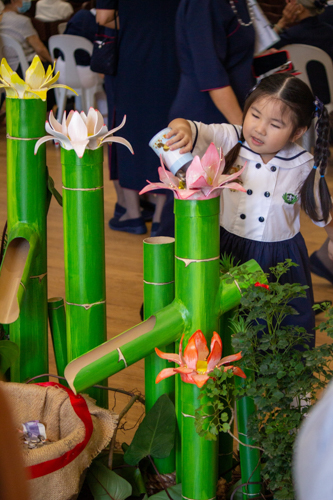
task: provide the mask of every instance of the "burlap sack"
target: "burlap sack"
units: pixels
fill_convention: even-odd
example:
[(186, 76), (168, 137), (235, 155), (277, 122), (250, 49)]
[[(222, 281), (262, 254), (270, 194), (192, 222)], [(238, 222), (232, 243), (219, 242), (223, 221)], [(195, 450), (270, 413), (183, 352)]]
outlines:
[[(23, 449), (23, 456), (26, 467), (32, 466), (50, 461), (70, 452), (76, 445), (84, 440), (86, 433), (84, 424), (74, 411), (67, 392), (58, 387), (41, 387), (43, 386), (0, 382), (1, 386), (5, 393), (11, 406), (15, 425), (20, 428), (25, 421), (38, 420), (45, 425), (47, 438), (53, 443), (33, 450)], [(90, 464), (94, 457), (108, 445), (117, 424), (118, 417), (110, 411), (97, 407), (88, 396), (84, 396), (93, 422), (93, 430), (90, 440), (82, 451), (75, 459), (59, 470), (30, 480), (31, 500), (67, 500), (75, 498), (79, 491), (81, 475)]]

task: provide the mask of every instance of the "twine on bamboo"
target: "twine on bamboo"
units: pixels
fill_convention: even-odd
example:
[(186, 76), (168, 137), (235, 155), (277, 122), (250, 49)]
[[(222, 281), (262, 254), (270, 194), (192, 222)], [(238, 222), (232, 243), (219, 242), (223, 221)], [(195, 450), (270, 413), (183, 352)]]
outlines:
[(66, 190), (73, 191), (95, 191), (97, 190), (104, 189), (104, 186), (95, 187), (91, 188), (72, 188), (66, 187), (63, 185), (62, 184), (62, 188)]
[(231, 273), (227, 272), (226, 274), (230, 276), (232, 276), (230, 277), (234, 279), (233, 280), (241, 295), (243, 295), (243, 294), (239, 285), (237, 281), (232, 275)]
[(38, 275), (34, 276), (30, 276), (30, 279), (39, 279), (39, 282), (41, 282), (46, 275), (47, 277), (47, 273), (45, 273)]
[(217, 257), (215, 257), (204, 259), (193, 259), (183, 258), (176, 256), (174, 257), (177, 259), (184, 262), (186, 267), (192, 263), (197, 263), (213, 261), (221, 259), (220, 258), (219, 254)]
[(173, 284), (174, 282), (175, 281), (166, 282), (162, 283), (150, 282), (144, 280), (142, 281), (146, 284), (153, 285), (164, 285)]
[(106, 302), (106, 300), (102, 300), (104, 301), (97, 302), (90, 304), (81, 304), (71, 303), (67, 301), (66, 302), (67, 305), (77, 306), (79, 307), (83, 307), (87, 310), (94, 306), (95, 305), (105, 304)]
[(36, 141), (40, 139), (42, 137), (32, 138), (26, 138), (16, 137), (10, 136), (7, 132), (6, 137), (8, 139), (14, 140), (29, 141)]

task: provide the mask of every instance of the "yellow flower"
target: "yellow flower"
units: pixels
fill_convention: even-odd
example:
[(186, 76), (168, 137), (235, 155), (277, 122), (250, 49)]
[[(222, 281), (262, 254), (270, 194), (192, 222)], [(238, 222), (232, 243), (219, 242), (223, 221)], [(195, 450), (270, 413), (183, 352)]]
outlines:
[(54, 77), (53, 75), (55, 64), (53, 66), (49, 65), (46, 73), (39, 57), (36, 55), (33, 60), (25, 75), (25, 81), (19, 77), (17, 73), (12, 70), (5, 59), (2, 59), (0, 69), (0, 88), (5, 88), (7, 97), (25, 99), (34, 99), (39, 98), (45, 101), (46, 99), (46, 94), (48, 90), (57, 87), (67, 88), (73, 92), (76, 93), (72, 88), (59, 84), (55, 84), (59, 77), (60, 73), (58, 71)]

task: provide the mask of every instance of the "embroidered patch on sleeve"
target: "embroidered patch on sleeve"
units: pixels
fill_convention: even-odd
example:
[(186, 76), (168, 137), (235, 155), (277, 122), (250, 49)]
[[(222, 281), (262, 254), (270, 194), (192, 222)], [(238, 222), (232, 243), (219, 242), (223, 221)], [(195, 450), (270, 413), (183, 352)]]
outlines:
[(295, 204), (298, 200), (298, 199), (297, 195), (290, 193), (284, 193), (282, 197), (284, 201), (288, 204)]

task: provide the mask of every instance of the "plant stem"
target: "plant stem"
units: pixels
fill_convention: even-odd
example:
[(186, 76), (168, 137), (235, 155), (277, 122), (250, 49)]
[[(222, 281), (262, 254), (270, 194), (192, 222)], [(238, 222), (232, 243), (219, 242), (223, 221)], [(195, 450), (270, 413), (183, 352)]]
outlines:
[(161, 476), (151, 456), (149, 455), (147, 455), (156, 473), (160, 480), (162, 486), (165, 492), (170, 500), (173, 500), (164, 484)]
[(128, 403), (119, 414), (118, 422), (111, 440), (110, 444), (110, 448), (108, 460), (108, 468), (112, 471), (113, 454), (116, 441), (117, 429), (118, 431), (119, 425), (121, 420), (124, 416), (129, 410), (132, 407), (136, 400), (138, 400), (139, 396), (137, 395), (133, 395), (131, 399)]
[[(134, 393), (117, 388), (101, 386), (102, 385), (95, 385), (91, 387), (98, 388), (100, 388), (105, 390), (109, 390), (114, 392), (118, 392), (132, 397), (135, 395)], [(44, 377), (52, 377), (67, 381), (65, 377), (64, 377), (53, 374), (46, 373), (46, 374), (39, 375), (29, 379), (25, 382), (27, 384), (39, 378)], [(140, 395), (136, 395), (137, 397), (137, 401), (144, 405), (145, 405), (145, 398)]]

